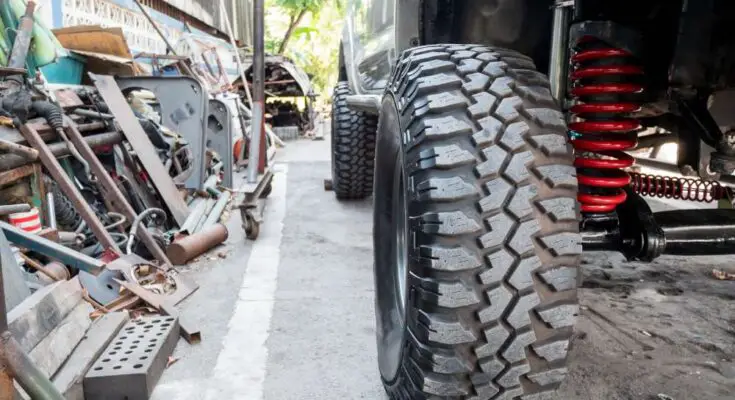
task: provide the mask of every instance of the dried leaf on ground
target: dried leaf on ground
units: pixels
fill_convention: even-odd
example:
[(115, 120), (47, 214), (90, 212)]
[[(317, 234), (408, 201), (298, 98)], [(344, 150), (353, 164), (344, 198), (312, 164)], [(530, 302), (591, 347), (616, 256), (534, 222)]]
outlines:
[(179, 358), (176, 358), (172, 356), (169, 356), (166, 366), (166, 368), (168, 368), (174, 364), (179, 361)]
[(728, 272), (718, 269), (714, 269), (712, 272), (713, 276), (717, 279), (722, 280), (735, 280), (735, 273), (732, 273)]

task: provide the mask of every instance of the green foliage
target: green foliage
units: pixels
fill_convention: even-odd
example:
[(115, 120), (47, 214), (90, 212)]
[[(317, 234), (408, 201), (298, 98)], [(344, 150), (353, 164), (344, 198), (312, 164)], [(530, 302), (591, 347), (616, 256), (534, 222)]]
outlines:
[[(338, 71), (338, 55), (345, 10), (343, 6), (343, 0), (269, 0), (267, 4), (266, 23), (266, 35), (265, 42), (267, 51), (276, 54), (281, 47), (285, 34), (289, 33), (288, 44), (283, 54), (290, 58), (307, 73), (311, 76), (315, 92), (319, 95), (317, 102), (323, 103), (328, 101), (333, 87), (336, 83)], [(291, 24), (305, 8), (307, 11), (296, 27)]]
[(283, 9), (288, 12), (292, 15), (296, 15), (303, 10), (310, 12), (318, 12), (324, 5), (328, 0), (274, 0), (274, 5)]

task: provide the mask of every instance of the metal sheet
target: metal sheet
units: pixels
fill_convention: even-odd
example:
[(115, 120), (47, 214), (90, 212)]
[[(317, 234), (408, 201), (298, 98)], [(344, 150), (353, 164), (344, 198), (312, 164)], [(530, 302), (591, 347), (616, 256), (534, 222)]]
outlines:
[(117, 122), (136, 153), (170, 212), (179, 226), (183, 224), (188, 216), (189, 210), (172, 179), (168, 174), (158, 156), (155, 149), (122, 94), (117, 84), (113, 78), (108, 76), (90, 74), (101, 95), (115, 117)]
[(96, 275), (100, 273), (105, 264), (101, 261), (34, 234), (29, 233), (0, 220), (0, 229), (3, 230), (9, 241), (21, 247), (27, 248), (45, 255), (51, 258), (56, 259), (71, 267), (86, 271)]
[(29, 289), (25, 283), (21, 267), (19, 266), (2, 229), (0, 229), (0, 263), (2, 270), (2, 282), (5, 306), (8, 312), (25, 300), (31, 294)]
[(213, 99), (209, 101), (209, 109), (207, 137), (206, 147), (216, 151), (220, 156), (224, 166), (224, 174), (223, 185), (228, 188), (233, 188), (233, 148), (232, 115), (226, 103), (220, 100)]
[(164, 316), (150, 316), (129, 321), (117, 334), (88, 371), (83, 382), (85, 399), (118, 399), (141, 400), (149, 398), (168, 363), (168, 358), (172, 355), (176, 345), (179, 327), (177, 318)]
[(207, 93), (199, 82), (193, 78), (181, 76), (173, 77), (116, 77), (117, 83), (122, 91), (127, 91), (133, 89), (144, 89), (154, 93), (160, 105), (162, 119), (161, 124), (183, 136), (189, 144), (192, 149), (194, 170), (185, 182), (185, 186), (190, 189), (201, 190), (205, 178), (206, 140), (208, 108), (208, 100)]

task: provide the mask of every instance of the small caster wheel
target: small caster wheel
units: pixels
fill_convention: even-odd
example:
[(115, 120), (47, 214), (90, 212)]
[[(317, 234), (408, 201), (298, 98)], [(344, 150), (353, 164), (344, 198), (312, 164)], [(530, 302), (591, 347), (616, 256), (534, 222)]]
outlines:
[(271, 194), (272, 190), (272, 182), (273, 181), (269, 182), (260, 195), (260, 198), (266, 198)]
[(260, 224), (250, 212), (243, 212), (243, 227), (245, 231), (247, 239), (256, 240), (259, 235)]

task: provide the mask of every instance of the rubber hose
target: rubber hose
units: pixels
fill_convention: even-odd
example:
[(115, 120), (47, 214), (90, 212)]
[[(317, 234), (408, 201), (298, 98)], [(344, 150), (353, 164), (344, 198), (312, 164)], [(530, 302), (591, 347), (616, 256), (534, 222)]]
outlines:
[(146, 216), (153, 214), (159, 214), (165, 221), (166, 213), (162, 209), (156, 208), (149, 208), (144, 211), (137, 216), (134, 220), (131, 226), (130, 232), (128, 238), (126, 249), (126, 254), (132, 254), (132, 247), (135, 237), (135, 233), (137, 232), (138, 226)]
[(32, 110), (38, 115), (44, 118), (47, 122), (54, 130), (63, 129), (63, 112), (61, 108), (57, 105), (48, 101), (42, 100), (37, 100), (32, 103)]

